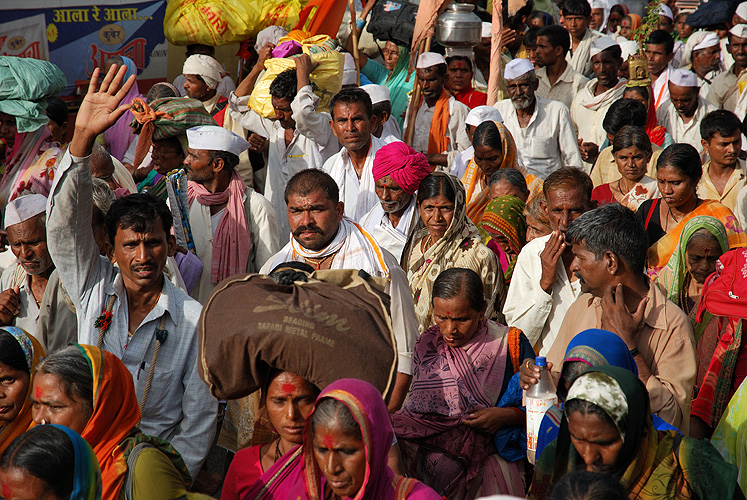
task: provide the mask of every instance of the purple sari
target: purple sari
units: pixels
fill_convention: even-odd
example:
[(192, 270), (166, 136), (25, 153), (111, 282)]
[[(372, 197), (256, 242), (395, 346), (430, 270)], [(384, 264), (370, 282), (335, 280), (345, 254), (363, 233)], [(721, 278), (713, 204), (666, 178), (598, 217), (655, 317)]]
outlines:
[(476, 431), (461, 421), (477, 410), (495, 406), (500, 397), (508, 356), (508, 327), (483, 319), (472, 339), (461, 348), (450, 348), (444, 341), (438, 326), (431, 327), (420, 336), (415, 346), (413, 368), (413, 380), (408, 399), (403, 408), (391, 417), (401, 450), (406, 470), (445, 497), (473, 499), (480, 495), (524, 493), (521, 471), (515, 463), (509, 463), (500, 458), (493, 448), (491, 436)]
[[(105, 140), (111, 155), (121, 162), (130, 144), (135, 140), (135, 135), (130, 127), (130, 124), (134, 117), (128, 109), (115, 123), (115, 124), (104, 132)], [(137, 97), (143, 98), (139, 91), (137, 82), (135, 82), (130, 89), (125, 97), (120, 104), (130, 104)], [(127, 69), (123, 81), (126, 81), (132, 74), (137, 75), (137, 68), (134, 62), (128, 57), (121, 56)]]
[[(389, 414), (381, 395), (375, 387), (367, 382), (353, 379), (341, 379), (328, 386), (318, 397), (317, 405), (322, 398), (333, 398), (345, 404), (360, 427), (365, 448), (367, 465), (363, 484), (353, 500), (393, 500), (406, 498), (412, 500), (439, 500), (439, 496), (432, 490), (412, 479), (396, 478), (387, 464), (388, 453), (394, 438), (394, 432), (389, 422)], [(271, 467), (246, 494), (242, 500), (276, 499), (321, 500), (325, 498), (325, 479), (314, 458), (312, 443), (313, 438), (310, 426), (311, 414), (307, 420), (303, 445), (290, 452)]]

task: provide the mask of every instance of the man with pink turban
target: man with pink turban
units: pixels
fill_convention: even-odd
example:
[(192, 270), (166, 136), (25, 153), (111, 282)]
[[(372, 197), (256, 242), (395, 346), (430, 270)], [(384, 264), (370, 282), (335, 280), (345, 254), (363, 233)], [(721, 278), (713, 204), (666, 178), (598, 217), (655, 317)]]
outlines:
[(417, 152), (403, 142), (392, 142), (384, 146), (375, 153), (372, 169), (376, 194), (380, 202), (361, 218), (360, 225), (373, 236), (380, 245), (400, 260), (405, 244), (418, 216), (415, 199), (415, 194), (421, 182), (432, 170), (425, 155)]

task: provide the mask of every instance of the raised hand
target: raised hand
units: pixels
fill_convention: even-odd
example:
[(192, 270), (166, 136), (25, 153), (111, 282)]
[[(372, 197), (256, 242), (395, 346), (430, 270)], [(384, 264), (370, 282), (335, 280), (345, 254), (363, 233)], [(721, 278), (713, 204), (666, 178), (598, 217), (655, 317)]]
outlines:
[(70, 153), (75, 156), (87, 156), (91, 154), (93, 143), (96, 137), (110, 127), (130, 108), (130, 104), (119, 105), (137, 78), (133, 75), (123, 84), (124, 76), (127, 70), (123, 65), (117, 72), (117, 66), (113, 65), (106, 74), (100, 87), (98, 83), (100, 72), (99, 68), (95, 69), (92, 75), (88, 90), (77, 114), (74, 135), (70, 145)]

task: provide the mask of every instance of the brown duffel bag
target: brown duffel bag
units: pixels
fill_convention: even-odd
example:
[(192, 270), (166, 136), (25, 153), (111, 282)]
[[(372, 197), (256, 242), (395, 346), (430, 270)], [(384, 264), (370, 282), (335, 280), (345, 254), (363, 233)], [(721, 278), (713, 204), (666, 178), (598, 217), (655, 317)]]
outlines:
[(221, 399), (239, 399), (263, 387), (271, 368), (298, 374), (321, 389), (340, 378), (354, 378), (370, 382), (386, 397), (391, 389), (397, 364), (397, 351), (389, 314), (389, 296), (384, 292), (383, 280), (354, 270), (328, 270), (312, 273), (308, 282), (297, 281), (290, 285), (280, 285), (267, 276), (255, 274), (239, 275), (226, 279), (217, 286), (203, 308), (199, 324), (199, 373), (215, 397)]

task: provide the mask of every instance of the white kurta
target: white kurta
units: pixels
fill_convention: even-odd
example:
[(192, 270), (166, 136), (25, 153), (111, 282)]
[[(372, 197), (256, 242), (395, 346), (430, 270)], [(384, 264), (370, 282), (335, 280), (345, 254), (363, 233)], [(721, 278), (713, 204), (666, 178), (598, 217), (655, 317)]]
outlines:
[(552, 172), (564, 166), (583, 167), (574, 129), (571, 123), (569, 110), (563, 103), (536, 96), (535, 110), (526, 127), (522, 128), (519, 123), (517, 113), (510, 99), (503, 100), (493, 105), (499, 111), (516, 144), (519, 155), (524, 166), (531, 173), (544, 180)]
[(323, 169), (334, 179), (338, 186), (340, 194), (340, 200), (344, 202), (345, 208), (345, 216), (355, 221), (359, 221), (369, 210), (380, 203), (376, 195), (372, 170), (374, 157), (377, 151), (386, 144), (371, 134), (371, 141), (360, 179), (350, 159), (349, 152), (344, 148), (325, 162)]
[(540, 356), (545, 356), (549, 351), (563, 321), (566, 311), (581, 293), (579, 280), (570, 282), (561, 259), (558, 263), (556, 280), (552, 287), (551, 294), (547, 294), (539, 285), (542, 274), (541, 254), (550, 235), (530, 241), (521, 251), (516, 262), (505, 302), (503, 311), (508, 325), (521, 329), (532, 345), (538, 344)]
[(264, 193), (274, 208), (279, 232), (279, 240), (281, 245), (289, 241), (290, 233), (284, 196), (285, 187), (289, 179), (299, 171), (309, 168), (322, 168), (325, 161), (339, 151), (339, 144), (329, 125), (330, 115), (326, 113), (317, 113), (315, 109), (319, 99), (312, 91), (310, 86), (305, 86), (297, 95), (291, 105), (296, 126), (292, 141), (286, 147), (285, 140), (285, 131), (278, 121), (263, 118), (248, 107), (249, 96), (237, 97), (232, 93), (230, 98), (231, 116), (244, 127), (269, 139), (270, 143), (267, 158), (267, 176)]
[(381, 136), (385, 142), (392, 142), (391, 140), (387, 141), (387, 138), (391, 137), (395, 140), (402, 141), (402, 135), (401, 130), (397, 122), (394, 118), (390, 117), (385, 123), (383, 127)]
[(588, 83), (574, 99), (570, 111), (572, 119), (577, 129), (579, 138), (586, 142), (590, 142), (602, 146), (607, 133), (603, 130), (602, 124), (608, 110), (612, 104), (621, 98), (626, 88), (624, 84), (608, 90), (598, 96), (594, 94), (598, 81), (595, 77)]
[(402, 253), (411, 229), (413, 226), (413, 219), (417, 216), (416, 205), (416, 197), (413, 195), (397, 226), (393, 225), (388, 216), (384, 211), (380, 203), (378, 203), (366, 214), (361, 219), (359, 223), (364, 229), (370, 233), (379, 244), (383, 248), (390, 252), (398, 261), (401, 261)]
[[(246, 272), (257, 272), (264, 263), (281, 248), (279, 241), (275, 213), (269, 201), (251, 188), (247, 188), (244, 198), (245, 215), (251, 238), (251, 248)], [(213, 233), (210, 210), (210, 206), (202, 205), (195, 199), (189, 208), (189, 217), (197, 255), (203, 263), (203, 268), (198, 282), (190, 295), (204, 305), (216, 284), (211, 283), (211, 276), (213, 241)]]
[[(575, 51), (569, 50), (566, 54), (566, 60), (574, 70), (586, 77), (591, 77), (592, 73), (592, 68), (590, 50), (593, 42), (602, 35), (600, 33), (590, 28), (587, 28), (583, 38), (580, 42)], [(571, 37), (571, 49), (573, 43)]]
[(675, 143), (686, 143), (691, 145), (696, 148), (702, 156), (703, 148), (701, 144), (700, 123), (705, 116), (712, 111), (716, 110), (716, 107), (698, 95), (698, 104), (695, 113), (690, 121), (686, 124), (672, 104), (670, 100), (663, 102), (657, 110), (657, 121), (659, 125), (664, 126), (672, 137)]
[[(466, 131), (466, 119), (470, 109), (465, 105), (457, 101), (454, 97), (449, 97), (449, 116), (450, 114), (446, 135), (449, 138), (447, 150), (440, 152), (448, 155), (448, 161), (447, 165), (450, 165), (459, 152), (472, 146)], [(430, 132), (435, 106), (430, 108), (424, 100), (417, 113), (415, 121), (415, 129), (412, 147), (417, 151), (425, 154), (428, 150)], [(404, 122), (407, 123), (407, 116)]]
[[(3, 292), (15, 286), (19, 286), (19, 306), (20, 312), (14, 319), (12, 324), (17, 327), (22, 329), (28, 333), (36, 336), (36, 328), (40, 310), (31, 290), (31, 277), (28, 273), (17, 263), (10, 266), (3, 271), (0, 280), (0, 286)], [(37, 340), (42, 341), (38, 336)]]
[(667, 66), (665, 70), (661, 74), (652, 84), (652, 88), (654, 96), (654, 103), (657, 110), (663, 102), (668, 101), (670, 96), (668, 87), (670, 70), (670, 66)]

